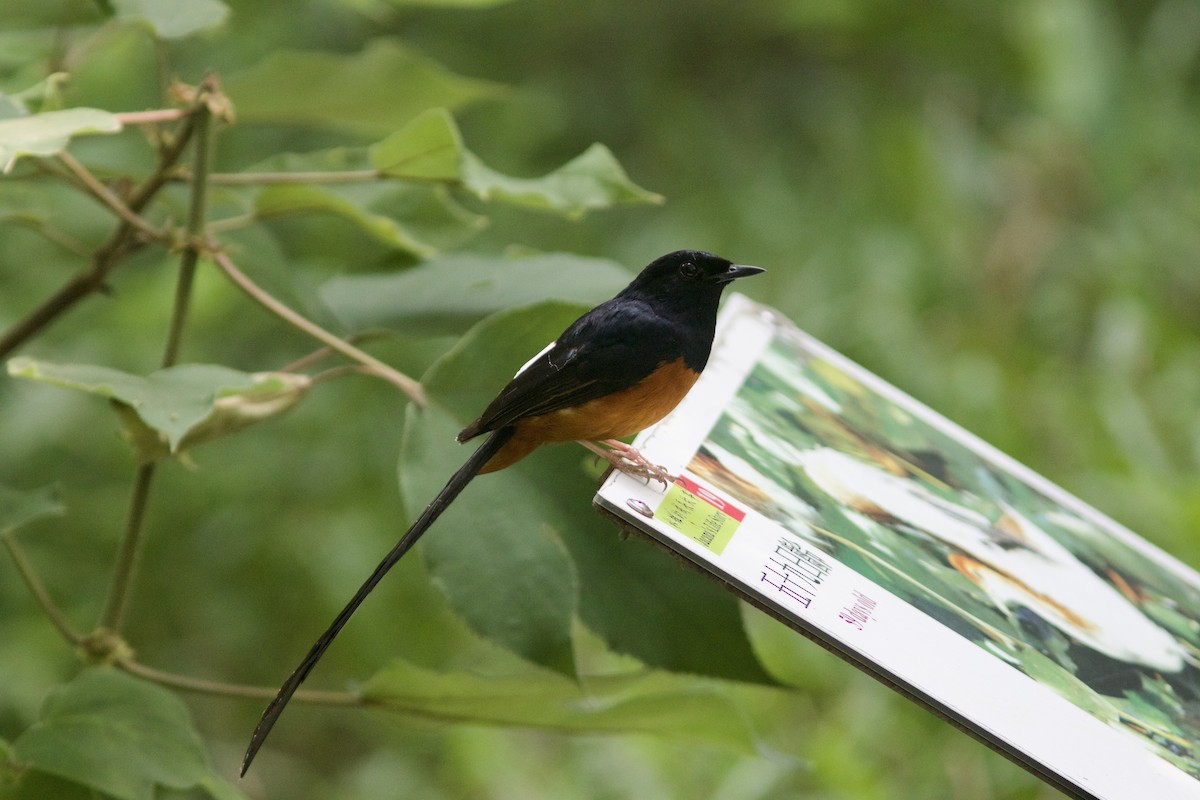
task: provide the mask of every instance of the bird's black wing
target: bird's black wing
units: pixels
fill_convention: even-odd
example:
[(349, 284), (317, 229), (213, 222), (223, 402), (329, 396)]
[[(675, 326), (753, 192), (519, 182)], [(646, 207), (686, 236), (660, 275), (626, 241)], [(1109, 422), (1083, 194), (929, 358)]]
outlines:
[(611, 301), (596, 308), (572, 324), (554, 344), (517, 374), (476, 420), (459, 434), (459, 441), (511, 424), (521, 419), (576, 406), (635, 385), (660, 365), (679, 357), (679, 337), (670, 324), (641, 303), (626, 299), (623, 303)]

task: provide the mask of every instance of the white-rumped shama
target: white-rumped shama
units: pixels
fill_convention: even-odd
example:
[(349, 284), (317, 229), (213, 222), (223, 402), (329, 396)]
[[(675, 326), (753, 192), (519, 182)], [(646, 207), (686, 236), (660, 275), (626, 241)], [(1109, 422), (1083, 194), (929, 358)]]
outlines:
[(762, 268), (735, 264), (709, 253), (688, 250), (670, 253), (653, 261), (618, 295), (581, 316), (554, 342), (526, 364), (474, 422), (457, 434), (459, 443), (490, 433), (387, 555), (316, 642), (267, 707), (252, 736), (240, 773), (244, 775), (288, 701), (363, 600), (476, 475), (508, 467), (544, 443), (578, 441), (622, 471), (666, 481), (666, 472), (648, 462), (621, 440), (659, 421), (684, 398), (707, 363), (715, 333), (718, 304), (724, 287), (735, 279), (760, 273)]

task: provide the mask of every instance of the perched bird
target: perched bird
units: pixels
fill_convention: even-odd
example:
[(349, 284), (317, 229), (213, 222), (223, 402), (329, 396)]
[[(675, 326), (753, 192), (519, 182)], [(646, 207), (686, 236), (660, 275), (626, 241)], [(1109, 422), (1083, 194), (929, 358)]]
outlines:
[(581, 316), (555, 341), (523, 366), (477, 419), (458, 434), (459, 443), (490, 433), (387, 555), (316, 642), (267, 707), (252, 736), (241, 770), (243, 776), (293, 694), (364, 599), (476, 475), (510, 466), (544, 443), (577, 441), (624, 472), (665, 481), (669, 478), (663, 469), (647, 462), (636, 450), (620, 441), (660, 420), (684, 398), (707, 363), (715, 333), (718, 304), (725, 286), (735, 279), (763, 272), (762, 268), (739, 265), (706, 252), (685, 250), (667, 254), (653, 261), (618, 295)]

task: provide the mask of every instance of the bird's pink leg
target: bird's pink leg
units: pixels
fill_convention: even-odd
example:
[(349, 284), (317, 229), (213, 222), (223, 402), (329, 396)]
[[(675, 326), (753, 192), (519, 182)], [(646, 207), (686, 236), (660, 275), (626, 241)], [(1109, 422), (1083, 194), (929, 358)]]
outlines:
[(576, 440), (584, 447), (609, 463), (614, 468), (628, 475), (660, 481), (666, 487), (676, 480), (664, 468), (649, 461), (634, 447), (618, 440), (609, 439), (596, 442), (585, 440)]

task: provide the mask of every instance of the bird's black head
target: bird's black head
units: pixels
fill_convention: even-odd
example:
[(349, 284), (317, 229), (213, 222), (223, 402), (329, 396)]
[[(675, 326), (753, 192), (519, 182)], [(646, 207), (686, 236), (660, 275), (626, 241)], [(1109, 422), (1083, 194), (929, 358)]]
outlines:
[(648, 264), (624, 291), (591, 313), (601, 312), (605, 309), (624, 309), (626, 317), (631, 312), (645, 317), (648, 329), (653, 329), (654, 346), (665, 362), (681, 356), (688, 367), (697, 373), (703, 370), (708, 360), (715, 333), (718, 306), (723, 289), (735, 279), (764, 272), (762, 268), (733, 264), (728, 260), (703, 251), (679, 250), (665, 255)]
[(671, 298), (699, 300), (709, 298), (714, 301), (719, 298), (724, 286), (735, 279), (760, 273), (765, 271), (758, 267), (734, 264), (728, 260), (704, 251), (690, 250), (679, 250), (660, 257), (647, 265), (629, 286), (626, 292), (662, 298)]

